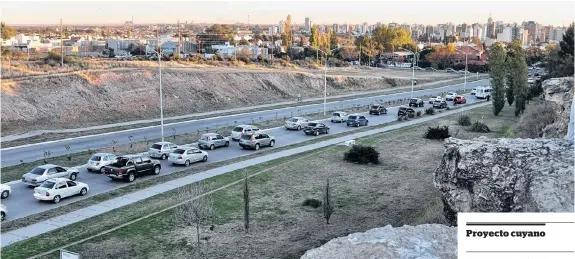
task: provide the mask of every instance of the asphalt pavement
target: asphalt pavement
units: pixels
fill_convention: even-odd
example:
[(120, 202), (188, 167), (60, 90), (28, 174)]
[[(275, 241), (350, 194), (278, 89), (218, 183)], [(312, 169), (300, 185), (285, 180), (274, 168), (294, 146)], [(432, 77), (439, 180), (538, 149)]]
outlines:
[[(61, 156), (67, 154), (66, 146), (70, 147), (69, 152), (74, 153), (89, 150), (93, 150), (113, 146), (115, 141), (115, 145), (125, 145), (130, 143), (130, 136), (133, 142), (145, 141), (146, 139), (157, 139), (161, 137), (160, 125), (100, 134), (72, 138), (55, 141), (5, 148), (1, 150), (0, 159), (2, 167), (18, 164), (22, 162), (36, 161), (42, 159), (45, 151), (50, 151), (53, 156)], [(281, 118), (323, 112), (323, 104), (312, 104), (301, 106), (246, 113), (173, 123), (164, 124), (164, 135), (168, 140), (173, 131), (177, 134), (193, 133), (222, 127), (261, 122)], [(411, 97), (411, 92), (393, 94), (375, 95), (371, 97), (353, 98), (347, 100), (328, 102), (326, 108), (328, 112), (356, 106), (366, 106), (371, 103), (392, 101)], [(464, 83), (438, 88), (414, 91), (413, 97), (423, 96), (464, 89)], [(482, 80), (467, 83), (467, 89), (488, 83), (488, 80)]]
[[(85, 168), (81, 168), (80, 173), (77, 180), (88, 184), (90, 188), (88, 195), (81, 197), (77, 196), (64, 199), (58, 204), (37, 201), (33, 196), (33, 188), (28, 187), (19, 182), (11, 184), (12, 189), (12, 193), (9, 198), (2, 200), (2, 204), (6, 205), (9, 209), (9, 216), (6, 221), (17, 219), (62, 206), (66, 204), (74, 202), (80, 199), (107, 192), (125, 185), (128, 183), (117, 181), (113, 181), (104, 175), (97, 173), (88, 172)], [(276, 148), (301, 142), (318, 137), (305, 135), (302, 131), (287, 130), (283, 127), (264, 130), (270, 135), (276, 138), (275, 148)], [(212, 163), (227, 160), (233, 158), (247, 155), (252, 153), (262, 151), (243, 150), (236, 141), (231, 141), (230, 146), (216, 149), (212, 151), (208, 151), (209, 157), (207, 163)], [(360, 114), (367, 116), (370, 125), (382, 124), (396, 120), (397, 116), (397, 107), (389, 107), (387, 115), (369, 115), (365, 112)], [(334, 134), (352, 131), (358, 128), (352, 127), (347, 127), (345, 123), (331, 123), (328, 119), (324, 121), (330, 128), (329, 134)], [(162, 162), (162, 170), (160, 175), (164, 175), (183, 170), (185, 166), (171, 165), (166, 159)], [(378, 98), (368, 100), (350, 100), (349, 104), (357, 104), (366, 105)], [(477, 102), (476, 98), (466, 94), (467, 104), (471, 104)], [(422, 111), (427, 108), (432, 106), (426, 102), (424, 107), (415, 109)], [(433, 89), (437, 92), (452, 90), (453, 89)], [(270, 116), (275, 116), (273, 113), (261, 112)], [(421, 95), (434, 93), (431, 91), (427, 93), (417, 93)], [(203, 162), (190, 165), (192, 168)], [(270, 149), (270, 147), (263, 147), (262, 150)], [(182, 125), (182, 130), (187, 129)], [(457, 85), (454, 90), (459, 89)], [(447, 103), (452, 106), (452, 102)], [(214, 119), (206, 119), (209, 121)], [(195, 126), (187, 126), (191, 128)], [(241, 122), (234, 122), (238, 124)], [(388, 96), (386, 98), (392, 98)]]

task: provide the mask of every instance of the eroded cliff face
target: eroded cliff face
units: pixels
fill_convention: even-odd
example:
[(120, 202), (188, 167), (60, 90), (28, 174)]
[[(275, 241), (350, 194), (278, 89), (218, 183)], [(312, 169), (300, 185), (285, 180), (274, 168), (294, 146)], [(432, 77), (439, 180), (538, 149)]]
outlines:
[(555, 112), (555, 117), (554, 122), (543, 129), (543, 138), (565, 138), (568, 133), (568, 127), (570, 119), (571, 107), (573, 100), (574, 82), (572, 77), (565, 77), (561, 78), (554, 78), (543, 81), (542, 86), (544, 90), (544, 96), (545, 100), (550, 102), (554, 108)]
[(446, 149), (440, 165), (434, 173), (434, 184), (442, 193), (446, 207), (447, 217), (452, 224), (456, 224), (456, 212), (574, 212), (574, 161), (573, 157), (574, 147), (567, 141), (560, 139), (488, 139), (483, 137), (473, 140), (463, 140), (450, 138), (445, 141)]
[(415, 258), (438, 259), (446, 259), (457, 258), (457, 231), (455, 227), (450, 227), (439, 224), (425, 224), (416, 226), (406, 226), (394, 228), (389, 225), (385, 227), (372, 229), (361, 233), (354, 233), (347, 236), (334, 239), (320, 247), (307, 251), (300, 259), (338, 259), (361, 258), (411, 259)]

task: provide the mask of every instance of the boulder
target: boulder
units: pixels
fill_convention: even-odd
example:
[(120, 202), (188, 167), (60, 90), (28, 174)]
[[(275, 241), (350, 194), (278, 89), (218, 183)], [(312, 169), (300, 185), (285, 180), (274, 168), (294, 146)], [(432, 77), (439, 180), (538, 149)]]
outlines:
[(574, 160), (573, 156), (574, 148), (570, 142), (560, 139), (488, 139), (483, 137), (473, 140), (463, 140), (452, 138), (446, 139), (445, 143), (446, 149), (440, 165), (434, 173), (434, 184), (442, 194), (446, 211), (446, 217), (452, 224), (456, 224), (456, 213), (461, 212), (574, 212)]
[(568, 131), (568, 126), (570, 119), (571, 105), (573, 101), (573, 86), (574, 82), (573, 77), (564, 77), (562, 78), (553, 78), (543, 81), (542, 85), (544, 92), (544, 97), (546, 101), (550, 101), (553, 105), (555, 112), (555, 118), (554, 123), (546, 126), (543, 130), (543, 138), (565, 138)]
[(439, 224), (425, 224), (416, 226), (406, 226), (394, 228), (390, 225), (385, 227), (372, 229), (361, 233), (354, 233), (347, 236), (334, 239), (328, 242), (322, 246), (308, 251), (300, 259), (334, 259), (365, 258), (400, 259), (417, 258), (436, 259), (444, 259), (457, 258), (457, 231), (455, 227), (451, 227)]

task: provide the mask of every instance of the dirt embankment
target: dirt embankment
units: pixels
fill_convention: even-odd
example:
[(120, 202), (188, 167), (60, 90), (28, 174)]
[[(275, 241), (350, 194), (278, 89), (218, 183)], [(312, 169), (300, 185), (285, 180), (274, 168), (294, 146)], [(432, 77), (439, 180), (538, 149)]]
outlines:
[[(34, 130), (49, 129), (74, 128), (157, 117), (159, 113), (159, 74), (156, 69), (144, 70), (130, 70), (83, 72), (77, 72), (72, 74), (36, 77), (15, 81), (3, 79), (1, 99), (2, 135), (18, 134)], [(162, 82), (164, 89), (164, 107), (165, 117), (269, 103), (295, 99), (300, 93), (303, 98), (320, 96), (324, 90), (323, 76), (299, 72), (279, 72), (235, 70), (165, 69), (162, 74)], [(409, 79), (395, 78), (329, 76), (327, 86), (329, 95), (348, 92), (388, 88), (410, 84)], [(420, 84), (433, 80), (419, 79)]]

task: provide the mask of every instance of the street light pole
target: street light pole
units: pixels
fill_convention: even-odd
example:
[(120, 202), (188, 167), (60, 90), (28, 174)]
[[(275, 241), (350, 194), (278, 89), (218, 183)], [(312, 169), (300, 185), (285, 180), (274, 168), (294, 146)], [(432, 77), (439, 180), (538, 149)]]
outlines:
[[(323, 107), (324, 115), (326, 115), (327, 89), (327, 59), (328, 61), (327, 53), (323, 51), (318, 48), (317, 50), (322, 52), (325, 56), (324, 76), (324, 103)], [(329, 51), (331, 52), (334, 50), (339, 49), (337, 48)]]
[(467, 65), (468, 60), (467, 57), (468, 53), (466, 52), (465, 58), (466, 56), (466, 62), (464, 74), (465, 75), (464, 79), (465, 77), (464, 82), (464, 91), (466, 90), (467, 78), (468, 66), (467, 68), (468, 64)]
[[(160, 52), (153, 50), (152, 51), (158, 55), (159, 71), (159, 76), (160, 104), (160, 109), (161, 129), (161, 140), (163, 143), (164, 139), (164, 129), (163, 110), (163, 94), (162, 79), (162, 75), (161, 56), (161, 45), (160, 47)], [(148, 48), (147, 44), (146, 46), (146, 50)]]

